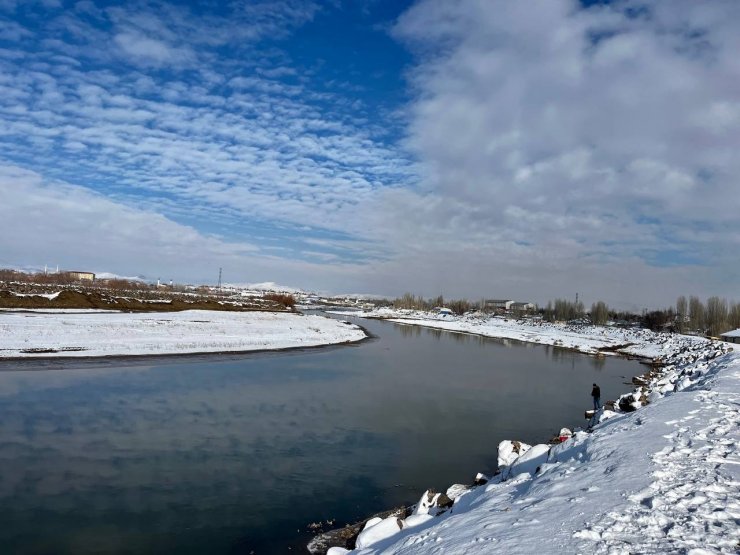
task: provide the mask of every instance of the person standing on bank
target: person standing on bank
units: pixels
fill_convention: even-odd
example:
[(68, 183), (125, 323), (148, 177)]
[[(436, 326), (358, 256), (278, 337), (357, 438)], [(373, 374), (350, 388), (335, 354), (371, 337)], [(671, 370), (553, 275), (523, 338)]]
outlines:
[(593, 398), (594, 410), (596, 411), (600, 409), (601, 408), (600, 401), (600, 390), (599, 386), (595, 383), (594, 382), (593, 387), (591, 394)]

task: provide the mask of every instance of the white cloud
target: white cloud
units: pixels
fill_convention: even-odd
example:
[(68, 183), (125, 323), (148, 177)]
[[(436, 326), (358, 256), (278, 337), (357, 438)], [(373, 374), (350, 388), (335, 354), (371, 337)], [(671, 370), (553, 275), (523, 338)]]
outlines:
[[(316, 16), (318, 3), (278, 1), (231, 3), (227, 15), (147, 2), (102, 9), (92, 2), (78, 2), (76, 11), (53, 13), (41, 41), (17, 29), (24, 40), (36, 40), (38, 48), (0, 50), (0, 145), (8, 165), (35, 169), (34, 179), (6, 172), (2, 186), (13, 193), (5, 211), (54, 214), (41, 229), (50, 241), (12, 216), (0, 229), (25, 229), (0, 258), (70, 256), (78, 266), (117, 264), (94, 268), (121, 273), (160, 272), (165, 265), (177, 279), (202, 279), (196, 272), (211, 265), (249, 273), (238, 280), (273, 280), (309, 288), (477, 297), (495, 295), (542, 301), (576, 292), (613, 303), (661, 304), (680, 294), (734, 294), (740, 271), (736, 258), (727, 254), (740, 250), (740, 203), (735, 178), (740, 172), (735, 146), (740, 143), (738, 4), (733, 3), (655, 2), (640, 12), (632, 2), (581, 9), (574, 1), (515, 2), (422, 0), (402, 16), (392, 33), (414, 50), (417, 62), (407, 70), (413, 101), (393, 116), (408, 122), (404, 150), (386, 142), (385, 125), (354, 99), (314, 89), (271, 43), (262, 51), (260, 41), (284, 36)], [(95, 237), (111, 237), (104, 249), (80, 248), (88, 239), (86, 221), (94, 221)]]
[[(656, 299), (667, 303), (678, 291), (731, 294), (740, 269), (726, 254), (737, 249), (740, 202), (735, 176), (740, 172), (740, 161), (730, 155), (740, 140), (740, 128), (730, 125), (735, 119), (738, 39), (739, 5), (732, 3), (655, 2), (639, 13), (631, 2), (595, 6), (585, 11), (572, 1), (514, 2), (427, 0), (419, 2), (401, 17), (393, 32), (415, 50), (419, 62), (409, 75), (416, 97), (409, 109), (408, 147), (419, 156), (423, 175), (421, 191), (402, 202), (415, 209), (400, 231), (404, 240), (413, 235), (417, 250), (435, 253), (430, 257), (452, 260), (459, 275), (470, 274), (466, 291), (489, 282), (489, 291), (509, 283), (507, 295), (542, 298), (591, 289), (594, 295), (609, 297), (616, 288), (625, 294), (619, 301)], [(485, 266), (490, 268), (489, 278), (474, 279)], [(615, 275), (630, 286), (616, 287)], [(691, 229), (712, 230), (704, 234), (692, 234)], [(388, 202), (400, 202), (393, 194)]]
[(128, 55), (137, 60), (143, 60), (159, 65), (170, 63), (178, 63), (193, 59), (192, 53), (187, 49), (175, 48), (162, 41), (144, 36), (134, 31), (118, 33), (114, 38), (114, 42), (120, 47), (124, 54)]
[(37, 173), (14, 166), (0, 165), (0, 187), (4, 200), (0, 205), (0, 233), (4, 238), (0, 254), (0, 263), (13, 266), (40, 267), (46, 264), (63, 268), (82, 268), (98, 272), (113, 272), (123, 276), (132, 270), (152, 278), (160, 277), (167, 279), (185, 276), (195, 282), (215, 283), (220, 266), (232, 281), (262, 280), (272, 275), (286, 283), (299, 283), (315, 288), (327, 283), (337, 288), (349, 275), (359, 273), (359, 267), (338, 264), (328, 273), (320, 258), (310, 263), (270, 256), (261, 246), (245, 242), (230, 242), (177, 223), (157, 213), (116, 203), (88, 189), (67, 183), (46, 181)]

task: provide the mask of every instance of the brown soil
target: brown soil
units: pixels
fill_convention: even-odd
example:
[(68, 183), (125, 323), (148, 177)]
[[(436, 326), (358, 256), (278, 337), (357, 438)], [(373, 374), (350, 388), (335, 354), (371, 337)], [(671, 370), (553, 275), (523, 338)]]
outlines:
[(159, 299), (151, 301), (144, 301), (131, 297), (115, 296), (112, 292), (98, 291), (64, 290), (54, 299), (48, 299), (39, 295), (25, 296), (18, 296), (4, 289), (0, 294), (0, 308), (31, 309), (105, 309), (129, 312), (170, 312), (197, 309), (201, 310), (244, 311), (266, 310), (271, 311), (287, 311), (284, 306), (276, 302), (261, 302), (234, 300), (221, 300), (211, 297), (197, 296), (193, 297), (179, 296), (172, 296), (164, 300), (164, 295), (159, 295)]

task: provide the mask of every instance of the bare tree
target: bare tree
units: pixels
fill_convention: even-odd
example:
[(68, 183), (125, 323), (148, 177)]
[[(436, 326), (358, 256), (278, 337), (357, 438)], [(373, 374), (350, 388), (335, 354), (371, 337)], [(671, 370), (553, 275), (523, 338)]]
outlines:
[(472, 304), (465, 299), (455, 300), (448, 301), (447, 305), (455, 314), (462, 315), (471, 310)]
[(727, 331), (736, 329), (740, 328), (740, 303), (732, 302), (732, 303), (728, 311), (728, 322)]
[(728, 310), (727, 301), (715, 296), (711, 296), (707, 301), (705, 316), (706, 324), (709, 335), (715, 337), (727, 329), (727, 324)]
[(689, 324), (692, 331), (699, 331), (704, 334), (705, 328), (704, 307), (700, 299), (694, 295), (689, 298)]
[(563, 299), (556, 299), (554, 303), (553, 316), (555, 320), (562, 321), (572, 320), (583, 316), (583, 304), (580, 302), (577, 303)]
[(688, 315), (688, 305), (687, 300), (685, 296), (679, 296), (676, 302), (676, 331), (680, 333), (684, 332), (686, 326)]
[(607, 322), (609, 314), (609, 310), (607, 305), (603, 301), (599, 301), (591, 305), (591, 320), (594, 325), (603, 325)]

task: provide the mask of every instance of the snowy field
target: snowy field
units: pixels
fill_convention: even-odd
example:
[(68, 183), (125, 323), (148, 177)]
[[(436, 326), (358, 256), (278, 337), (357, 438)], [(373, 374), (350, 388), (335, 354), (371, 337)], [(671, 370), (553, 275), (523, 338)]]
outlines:
[[(444, 322), (425, 317), (413, 321), (422, 325), (548, 344), (560, 344), (586, 352), (630, 341), (633, 354), (662, 357), (663, 373), (625, 398), (650, 401), (633, 412), (601, 411), (591, 432), (562, 430), (563, 442), (556, 445), (533, 445), (506, 440), (499, 445), (499, 473), (477, 488), (454, 484), (443, 494), (425, 491), (411, 516), (370, 520), (357, 539), (356, 554), (433, 554), (505, 553), (509, 554), (558, 553), (634, 554), (639, 553), (682, 553), (693, 555), (739, 552), (740, 540), (740, 354), (725, 343), (632, 330), (581, 329), (547, 324), (532, 327), (510, 321), (473, 323), (460, 318)], [(330, 555), (348, 553), (344, 548), (331, 548)]]
[(196, 310), (164, 313), (111, 313), (93, 310), (87, 311), (0, 311), (0, 359), (14, 357), (82, 357), (148, 355), (253, 351), (315, 346), (357, 341), (367, 337), (359, 326), (320, 316), (307, 316), (290, 313), (203, 311)]

